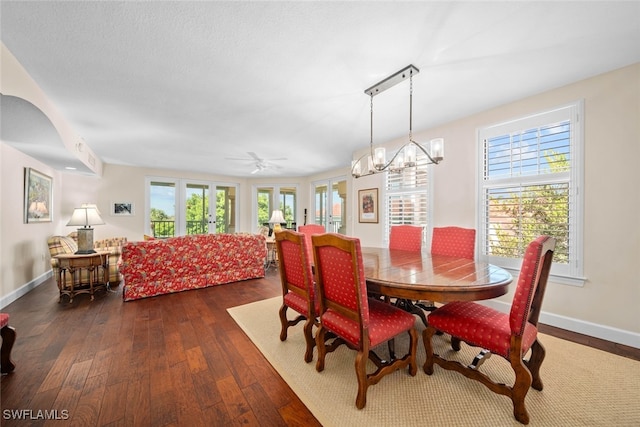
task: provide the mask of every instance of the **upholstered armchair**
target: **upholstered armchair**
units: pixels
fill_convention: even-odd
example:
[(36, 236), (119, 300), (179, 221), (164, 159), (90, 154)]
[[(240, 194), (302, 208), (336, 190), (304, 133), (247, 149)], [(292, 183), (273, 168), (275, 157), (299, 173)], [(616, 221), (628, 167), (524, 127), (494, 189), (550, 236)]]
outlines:
[[(99, 252), (109, 252), (109, 284), (112, 288), (116, 287), (120, 284), (121, 278), (118, 267), (118, 262), (122, 251), (122, 247), (127, 241), (127, 237), (119, 237), (100, 240), (94, 242), (94, 249)], [(58, 261), (54, 256), (62, 254), (73, 254), (78, 250), (77, 246), (76, 233), (74, 232), (67, 236), (51, 236), (47, 241), (51, 258), (51, 264), (55, 281), (59, 280), (59, 268)], [(64, 287), (70, 287), (71, 276), (67, 276), (67, 282)]]

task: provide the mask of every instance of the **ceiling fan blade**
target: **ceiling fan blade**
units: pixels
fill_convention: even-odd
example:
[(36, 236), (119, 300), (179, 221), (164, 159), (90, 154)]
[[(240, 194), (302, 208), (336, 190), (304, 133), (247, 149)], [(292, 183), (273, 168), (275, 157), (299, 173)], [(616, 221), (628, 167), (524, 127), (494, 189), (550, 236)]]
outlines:
[(260, 171), (262, 170), (259, 168), (257, 168), (255, 169), (251, 172), (251, 174), (255, 174)]
[(254, 152), (248, 152), (246, 153), (254, 159), (258, 161), (262, 161), (264, 159), (259, 158)]

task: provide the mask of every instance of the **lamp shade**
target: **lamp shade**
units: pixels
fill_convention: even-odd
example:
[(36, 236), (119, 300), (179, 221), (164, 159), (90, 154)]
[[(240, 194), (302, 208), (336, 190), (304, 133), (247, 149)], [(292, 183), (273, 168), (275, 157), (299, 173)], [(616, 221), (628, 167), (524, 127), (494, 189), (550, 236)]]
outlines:
[(271, 223), (278, 224), (286, 222), (283, 216), (283, 212), (280, 210), (275, 210), (272, 212), (272, 216), (268, 223)]
[(69, 226), (81, 226), (86, 228), (92, 225), (100, 225), (105, 224), (100, 215), (100, 212), (94, 204), (84, 204), (79, 208), (75, 208), (71, 218), (67, 224)]

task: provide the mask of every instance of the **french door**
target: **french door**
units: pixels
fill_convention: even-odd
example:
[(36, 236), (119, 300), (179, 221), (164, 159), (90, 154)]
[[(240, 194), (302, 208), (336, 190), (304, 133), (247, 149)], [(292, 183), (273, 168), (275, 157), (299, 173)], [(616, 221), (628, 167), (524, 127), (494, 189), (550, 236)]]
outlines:
[(313, 223), (325, 226), (326, 231), (335, 233), (346, 234), (347, 181), (345, 177), (341, 177), (325, 181), (321, 181), (314, 183), (314, 194)]
[(159, 238), (196, 234), (234, 233), (237, 221), (236, 197), (238, 188), (237, 184), (229, 184), (204, 181), (157, 178), (147, 178), (147, 202), (148, 212), (146, 218), (146, 228), (152, 236)]

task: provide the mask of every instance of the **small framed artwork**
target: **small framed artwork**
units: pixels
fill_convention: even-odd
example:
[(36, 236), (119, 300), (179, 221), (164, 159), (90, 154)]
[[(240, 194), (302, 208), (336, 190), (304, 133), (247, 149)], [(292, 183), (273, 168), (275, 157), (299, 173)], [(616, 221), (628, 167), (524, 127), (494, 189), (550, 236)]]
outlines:
[(52, 178), (31, 168), (25, 168), (24, 179), (24, 223), (52, 222)]
[(134, 209), (134, 204), (130, 202), (111, 202), (111, 216), (131, 216), (135, 214)]
[(359, 216), (359, 223), (378, 223), (378, 190), (376, 187), (371, 189), (358, 190)]

